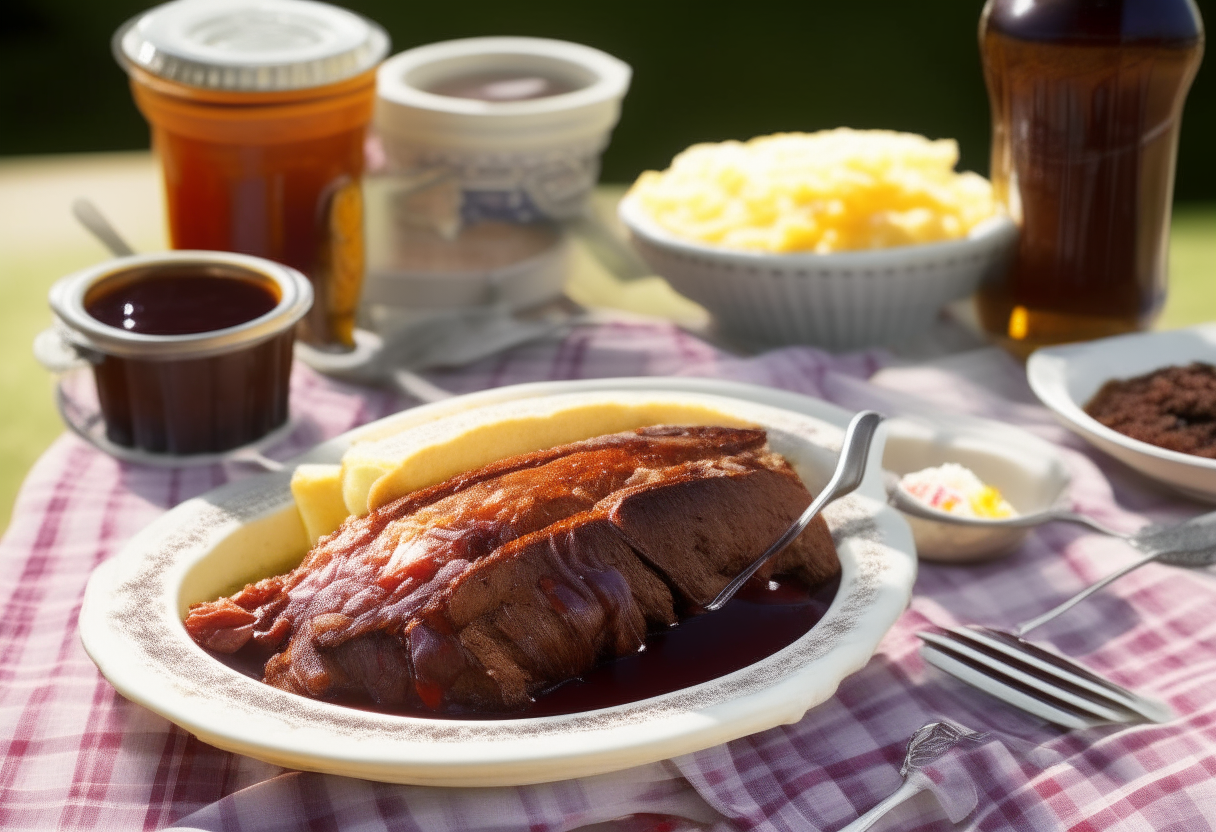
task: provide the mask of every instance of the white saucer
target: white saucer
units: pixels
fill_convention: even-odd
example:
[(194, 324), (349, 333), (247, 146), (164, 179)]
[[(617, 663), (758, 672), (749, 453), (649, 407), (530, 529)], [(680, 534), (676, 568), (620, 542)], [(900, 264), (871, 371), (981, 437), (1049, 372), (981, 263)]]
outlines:
[(181, 468), (202, 466), (228, 462), (250, 463), (269, 471), (282, 470), (283, 464), (264, 456), (262, 452), (280, 443), (294, 431), (299, 421), (291, 418), (282, 425), (251, 443), (220, 452), (181, 455), (119, 445), (107, 438), (104, 420), (97, 402), (95, 390), (92, 386), (92, 372), (86, 368), (67, 371), (55, 380), (55, 403), (62, 420), (68, 429), (101, 451), (122, 461), (163, 468)]

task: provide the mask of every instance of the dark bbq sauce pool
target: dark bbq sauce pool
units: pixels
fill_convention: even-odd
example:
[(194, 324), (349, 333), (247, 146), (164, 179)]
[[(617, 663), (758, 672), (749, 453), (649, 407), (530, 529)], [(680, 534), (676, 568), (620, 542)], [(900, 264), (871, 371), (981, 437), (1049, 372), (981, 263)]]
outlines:
[(165, 268), (158, 274), (132, 280), (104, 282), (88, 294), (85, 305), (87, 314), (106, 325), (134, 333), (153, 335), (180, 335), (207, 332), (237, 326), (265, 315), (278, 305), (279, 299), (275, 292), (263, 282), (245, 278)]
[[(434, 719), (516, 719), (571, 714), (635, 702), (710, 681), (765, 659), (805, 635), (825, 614), (840, 586), (836, 578), (812, 590), (794, 578), (782, 577), (770, 583), (750, 582), (719, 611), (683, 618), (677, 626), (648, 635), (644, 651), (595, 666), (586, 676), (563, 683), (537, 697), (530, 709), (505, 713), (440, 714), (421, 708), (382, 709), (366, 701), (337, 700), (335, 704), (410, 717)], [(211, 653), (217, 660), (243, 674), (261, 680), (265, 656), (245, 648), (234, 655)]]

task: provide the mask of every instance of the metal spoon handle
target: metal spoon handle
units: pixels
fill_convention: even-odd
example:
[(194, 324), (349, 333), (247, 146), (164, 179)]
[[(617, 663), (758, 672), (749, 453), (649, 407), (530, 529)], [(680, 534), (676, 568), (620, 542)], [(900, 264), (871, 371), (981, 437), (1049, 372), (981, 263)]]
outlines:
[(830, 481), (795, 522), (753, 562), (728, 584), (705, 608), (710, 611), (719, 609), (769, 560), (783, 550), (802, 533), (828, 502), (852, 492), (860, 485), (864, 476), (870, 446), (875, 432), (885, 417), (875, 411), (862, 411), (853, 417), (847, 428), (837, 465)]
[(1103, 534), (1117, 538), (1128, 539), (1133, 535), (1116, 530), (1088, 516), (1064, 509), (1055, 509), (1042, 512), (1043, 522), (1054, 521), (1066, 522), (1084, 526)]
[(1139, 568), (1161, 557), (1162, 552), (1155, 552), (1135, 561), (1101, 579), (1047, 612), (1012, 629), (1015, 635), (1022, 636), (1057, 617), (1091, 595), (1114, 581)]
[(72, 204), (71, 209), (74, 217), (108, 249), (115, 257), (123, 257), (133, 255), (134, 251), (109, 222), (92, 201), (85, 198), (77, 198)]
[(904, 781), (898, 789), (863, 815), (839, 830), (838, 832), (862, 832), (869, 829), (880, 819), (896, 806), (922, 790), (924, 786), (918, 782)]

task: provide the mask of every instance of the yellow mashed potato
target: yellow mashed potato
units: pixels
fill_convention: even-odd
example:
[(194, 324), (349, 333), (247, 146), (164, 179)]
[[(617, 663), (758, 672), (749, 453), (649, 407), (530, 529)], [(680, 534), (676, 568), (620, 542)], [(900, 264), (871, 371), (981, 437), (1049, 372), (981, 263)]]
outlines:
[(791, 133), (760, 137), (744, 142), (694, 145), (675, 157), (669, 170), (643, 172), (629, 193), (658, 224), (680, 238), (733, 249), (779, 253), (802, 252), (827, 253), (892, 247), (958, 239), (996, 212), (990, 182), (971, 172), (955, 173), (959, 147), (954, 140), (930, 140), (922, 136), (888, 131), (860, 131), (843, 128), (809, 134)]

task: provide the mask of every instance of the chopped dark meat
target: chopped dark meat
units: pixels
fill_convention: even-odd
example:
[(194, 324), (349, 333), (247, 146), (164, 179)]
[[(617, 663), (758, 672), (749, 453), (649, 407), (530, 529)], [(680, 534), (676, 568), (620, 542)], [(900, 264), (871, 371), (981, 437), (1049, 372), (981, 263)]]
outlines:
[[(317, 546), (293, 572), (250, 585), (236, 595), (191, 607), (185, 626), (199, 644), (219, 652), (233, 652), (251, 642), (267, 653), (265, 682), (306, 696), (428, 708), (437, 712), (502, 711), (525, 707), (538, 692), (590, 669), (596, 662), (638, 651), (649, 630), (674, 624), (680, 611), (705, 603), (785, 529), (810, 501), (810, 495), (783, 459), (765, 450), (763, 430), (663, 426), (607, 436), (502, 461), (407, 496), (363, 518), (353, 519)], [(838, 574), (839, 566), (827, 527), (820, 520), (798, 539), (775, 567), (814, 584)]]

